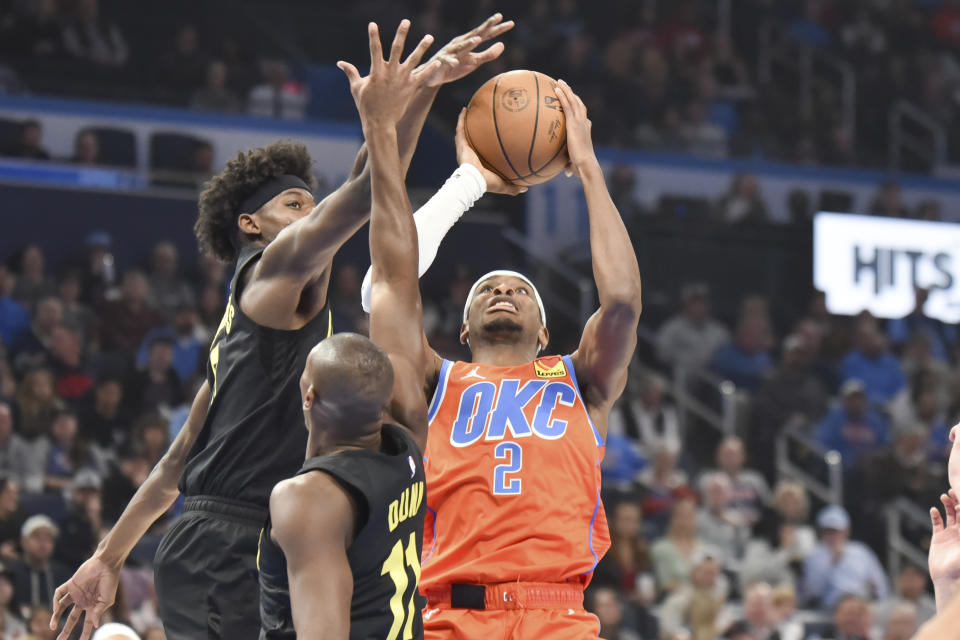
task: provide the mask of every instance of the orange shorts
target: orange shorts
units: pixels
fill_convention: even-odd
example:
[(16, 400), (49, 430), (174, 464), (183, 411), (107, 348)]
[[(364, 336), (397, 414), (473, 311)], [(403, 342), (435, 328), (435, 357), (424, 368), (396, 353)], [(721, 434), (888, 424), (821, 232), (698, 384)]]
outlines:
[(484, 609), (450, 608), (449, 591), (440, 590), (427, 593), (427, 605), (423, 612), (424, 640), (585, 640), (598, 638), (600, 627), (597, 617), (583, 609), (583, 587), (563, 584), (557, 585), (538, 583), (509, 583), (501, 585), (487, 585)]

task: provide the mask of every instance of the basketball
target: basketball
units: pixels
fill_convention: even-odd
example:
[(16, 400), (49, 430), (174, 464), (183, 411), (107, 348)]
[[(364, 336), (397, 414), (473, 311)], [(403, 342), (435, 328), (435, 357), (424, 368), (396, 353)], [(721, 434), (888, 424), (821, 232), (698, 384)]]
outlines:
[(465, 131), (468, 142), (477, 153), (485, 167), (493, 171), (509, 182), (519, 185), (533, 185), (547, 181), (562, 170), (569, 160), (566, 148), (565, 118), (559, 100), (554, 92), (557, 81), (541, 73), (527, 70), (515, 70), (495, 76), (479, 88), (470, 101), (465, 118)]

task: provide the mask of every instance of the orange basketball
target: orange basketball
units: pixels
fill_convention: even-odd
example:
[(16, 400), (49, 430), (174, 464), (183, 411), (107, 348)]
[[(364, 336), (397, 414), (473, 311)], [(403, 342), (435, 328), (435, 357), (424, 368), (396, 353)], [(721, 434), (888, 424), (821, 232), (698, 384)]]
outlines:
[(553, 78), (534, 71), (517, 70), (503, 73), (491, 79), (478, 89), (468, 105), (465, 120), (465, 131), (468, 142), (477, 153), (485, 166), (508, 181), (518, 185), (533, 185), (547, 181), (562, 170), (569, 160), (566, 148), (565, 118), (559, 101), (553, 89), (557, 84)]

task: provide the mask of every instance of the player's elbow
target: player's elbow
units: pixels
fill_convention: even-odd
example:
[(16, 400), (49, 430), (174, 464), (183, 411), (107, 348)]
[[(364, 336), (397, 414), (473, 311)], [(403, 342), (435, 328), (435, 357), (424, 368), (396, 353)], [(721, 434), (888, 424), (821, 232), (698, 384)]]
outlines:
[(642, 311), (642, 303), (641, 288), (639, 278), (635, 280), (629, 280), (621, 282), (613, 290), (603, 292), (601, 304), (604, 309), (615, 313), (618, 315), (632, 315), (638, 318)]

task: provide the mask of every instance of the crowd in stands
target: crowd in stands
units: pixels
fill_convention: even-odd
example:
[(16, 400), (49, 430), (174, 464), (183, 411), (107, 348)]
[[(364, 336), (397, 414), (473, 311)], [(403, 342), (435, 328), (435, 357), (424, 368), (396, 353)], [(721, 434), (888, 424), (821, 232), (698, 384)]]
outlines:
[[(901, 495), (922, 506), (932, 505), (944, 487), (949, 428), (960, 416), (960, 376), (956, 330), (923, 314), (924, 291), (917, 291), (917, 309), (905, 318), (884, 323), (865, 313), (852, 319), (830, 316), (816, 294), (806, 315), (787, 326), (775, 326), (763, 297), (744, 298), (734, 327), (714, 318), (708, 286), (694, 282), (682, 289), (678, 312), (655, 329), (650, 354), (634, 367), (628, 388), (610, 416), (604, 471), (604, 494), (613, 545), (598, 566), (587, 601), (602, 619), (604, 639), (737, 637), (742, 640), (853, 638), (903, 640), (934, 611), (924, 568), (905, 563), (897, 576), (887, 575), (883, 507)], [(91, 232), (81, 256), (52, 270), (40, 246), (29, 245), (0, 265), (0, 598), (7, 598), (2, 639), (26, 637), (17, 631), (48, 610), (53, 588), (88, 556), (178, 431), (206, 365), (205, 350), (219, 322), (229, 276), (225, 267), (206, 258), (186, 267), (171, 244), (159, 241), (146, 264), (120, 270), (113, 260), (109, 235)], [(772, 451), (785, 428), (842, 455), (846, 504), (826, 504), (776, 468)], [(155, 546), (170, 517), (161, 520), (132, 555), (112, 617), (146, 632), (157, 624), (150, 569)], [(460, 310), (473, 274), (458, 268), (449, 274), (444, 295), (425, 298), (425, 327), (434, 346), (447, 358), (466, 355), (457, 338)], [(733, 381), (740, 409), (734, 430), (724, 435), (675, 405), (677, 372), (683, 370), (689, 392), (711, 402), (693, 380)], [(343, 264), (332, 278), (330, 296), (337, 330), (366, 330), (359, 302), (359, 271)]]
[[(124, 3), (93, 0), (5, 0), (0, 3), (0, 51), (6, 63), (0, 86), (8, 91), (154, 102), (212, 112), (303, 119), (312, 99), (324, 114), (324, 96), (310, 94), (308, 67), (331, 67), (337, 58), (362, 60), (365, 53), (364, 24), (371, 19), (394, 22), (409, 16), (417, 33), (431, 31), (441, 43), (498, 10), (518, 22), (503, 57), (479, 73), (491, 74), (510, 69), (532, 68), (567, 80), (585, 100), (595, 124), (594, 135), (598, 144), (684, 152), (709, 157), (738, 156), (834, 166), (887, 166), (889, 109), (900, 100), (907, 100), (957, 138), (960, 10), (956, 0), (852, 0), (740, 0), (726, 4), (702, 0), (591, 0), (538, 1), (502, 6), (488, 0), (464, 8), (441, 2), (365, 2), (340, 8), (335, 17), (299, 0), (279, 2), (260, 20), (256, 3), (172, 4), (171, 15), (183, 15), (180, 21), (149, 24)], [(776, 67), (768, 76), (760, 72), (763, 50), (761, 29), (789, 47), (799, 45), (853, 66), (856, 71), (856, 109), (853, 120), (843, 113), (839, 84), (818, 86), (808, 101), (798, 98), (799, 77)], [(442, 93), (436, 113), (451, 123), (478, 83), (466, 82)], [(730, 221), (757, 215), (759, 210), (733, 202), (724, 213)], [(320, 92), (334, 89), (336, 84), (320, 84)]]

